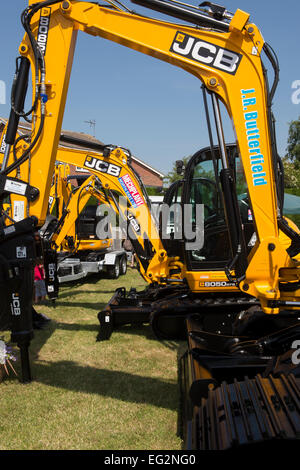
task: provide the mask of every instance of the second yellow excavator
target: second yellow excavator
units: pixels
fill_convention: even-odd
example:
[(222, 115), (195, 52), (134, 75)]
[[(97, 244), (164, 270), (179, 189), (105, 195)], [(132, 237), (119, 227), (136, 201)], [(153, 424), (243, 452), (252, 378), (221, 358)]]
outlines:
[[(112, 247), (112, 238), (107, 238), (103, 240), (98, 239), (96, 235), (96, 215), (91, 218), (92, 226), (87, 229), (80, 227), (80, 218), (86, 206), (93, 197), (93, 204), (92, 209), (97, 207), (96, 204), (108, 204), (108, 197), (104, 194), (101, 182), (95, 177), (90, 180), (89, 175), (71, 175), (69, 165), (66, 164), (56, 163), (55, 168), (55, 172), (50, 192), (49, 203), (49, 214), (55, 217), (60, 225), (67, 219), (67, 224), (63, 231), (60, 228), (60, 236), (55, 244), (57, 248), (65, 251), (92, 250), (99, 250)], [(76, 181), (76, 185), (72, 185), (72, 181)], [(60, 149), (58, 149), (58, 156), (59, 158)], [(97, 212), (93, 210), (89, 212)], [(63, 239), (62, 235), (66, 236)]]
[[(51, 219), (51, 231), (42, 237), (51, 242), (51, 246), (58, 254), (58, 276), (59, 282), (66, 282), (79, 279), (93, 273), (107, 273), (109, 277), (114, 278), (126, 274), (127, 268), (126, 252), (122, 247), (122, 237), (116, 237), (116, 228), (105, 222), (105, 214), (111, 207), (111, 202), (104, 190), (101, 182), (96, 175), (71, 175), (68, 164), (56, 163), (54, 179), (51, 189), (49, 202), (50, 206), (48, 219)], [(64, 150), (59, 147), (57, 156), (64, 154)], [(105, 223), (105, 230), (102, 237), (100, 233)], [(75, 178), (77, 185), (73, 187), (71, 183)]]

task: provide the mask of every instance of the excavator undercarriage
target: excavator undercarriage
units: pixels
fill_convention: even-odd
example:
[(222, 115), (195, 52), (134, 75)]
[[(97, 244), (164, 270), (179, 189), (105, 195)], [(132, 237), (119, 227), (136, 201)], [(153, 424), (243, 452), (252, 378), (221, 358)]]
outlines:
[(180, 430), (185, 450), (233, 450), (244, 446), (269, 448), (272, 444), (280, 447), (297, 445), (300, 434), (300, 362), (297, 358), (297, 350), (290, 348), (300, 336), (300, 319), (291, 311), (282, 312), (278, 315), (264, 315), (257, 300), (237, 293), (192, 294), (186, 285), (161, 287), (149, 286), (143, 291), (137, 292), (133, 289), (128, 292), (123, 288), (118, 288), (109, 303), (98, 315), (100, 326), (97, 340), (109, 339), (113, 331), (126, 324), (150, 323), (154, 335), (161, 340), (175, 340), (185, 344), (185, 352), (179, 357), (178, 372), (180, 387), (180, 411), (179, 416)]
[(278, 315), (266, 315), (261, 311), (257, 300), (235, 293), (228, 294), (193, 295), (186, 286), (148, 287), (142, 292), (132, 290), (127, 293), (124, 288), (117, 289), (109, 304), (98, 316), (100, 327), (97, 340), (107, 340), (114, 330), (126, 324), (150, 323), (155, 336), (161, 340), (186, 341), (186, 350), (179, 359), (178, 373), (180, 384), (180, 427), (185, 449), (192, 450), (232, 450), (244, 445), (269, 447), (273, 441), (280, 445), (295, 445), (300, 435), (300, 362), (297, 358), (296, 350), (291, 347), (300, 335), (300, 319), (291, 312), (282, 312)]

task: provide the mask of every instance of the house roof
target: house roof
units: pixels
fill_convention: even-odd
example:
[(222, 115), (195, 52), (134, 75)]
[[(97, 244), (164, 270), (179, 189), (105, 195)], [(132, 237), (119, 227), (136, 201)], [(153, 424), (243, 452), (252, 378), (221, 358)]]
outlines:
[[(77, 149), (90, 151), (95, 150), (100, 150), (105, 144), (101, 141), (94, 137), (88, 134), (81, 132), (77, 132), (66, 130), (62, 130), (61, 137), (59, 145), (62, 147), (72, 148)], [(140, 159), (133, 155), (131, 155), (132, 161), (144, 167), (161, 178), (165, 175)], [(20, 132), (25, 133), (31, 129), (31, 124), (25, 121), (20, 121), (18, 128)], [(0, 123), (5, 125), (8, 119), (0, 117)]]

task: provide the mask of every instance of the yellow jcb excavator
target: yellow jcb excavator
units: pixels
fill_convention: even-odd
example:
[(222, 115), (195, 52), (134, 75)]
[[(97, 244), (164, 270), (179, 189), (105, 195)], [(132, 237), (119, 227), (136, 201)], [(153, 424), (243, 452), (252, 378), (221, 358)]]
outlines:
[[(116, 241), (116, 235), (112, 231), (111, 223), (106, 221), (105, 213), (109, 210), (113, 210), (111, 206), (112, 202), (104, 190), (102, 183), (96, 175), (71, 175), (64, 163), (56, 164), (56, 169), (50, 195), (50, 204), (56, 203), (49, 215), (45, 226), (45, 230), (41, 229), (41, 233), (44, 243), (48, 243), (54, 251), (58, 253), (57, 273), (59, 282), (65, 282), (81, 278), (93, 273), (106, 272), (110, 278), (116, 278), (127, 273), (127, 260), (126, 253), (122, 246), (122, 236)], [(65, 153), (59, 147), (57, 157)], [(76, 179), (77, 186), (72, 186), (70, 182)], [(89, 203), (93, 197), (93, 203)]]
[[(23, 218), (3, 226), (0, 233), (1, 283), (4, 310), (13, 316), (12, 338), (22, 349), (24, 381), (30, 380), (28, 348), (32, 334), (30, 314), (32, 283), (32, 268), (37, 246), (35, 231), (45, 223), (52, 178), (76, 39), (78, 30), (108, 39), (182, 68), (201, 80), (205, 97), (210, 97), (216, 128), (218, 152), (210, 138), (210, 149), (199, 154), (188, 167), (182, 194), (183, 218), (195, 229), (184, 233), (182, 244), (187, 263), (181, 263), (180, 255), (169, 256), (154, 224), (149, 219), (147, 237), (137, 231), (133, 237), (142, 275), (153, 286), (169, 279), (185, 281), (193, 293), (195, 289), (193, 269), (198, 273), (198, 282), (205, 282), (205, 271), (224, 271), (229, 281), (244, 294), (258, 300), (259, 304), (243, 312), (237, 309), (232, 316), (224, 307), (226, 297), (220, 296), (221, 308), (210, 309), (206, 300), (188, 298), (186, 306), (183, 297), (179, 299), (185, 327), (187, 350), (181, 361), (181, 374), (183, 409), (183, 433), (186, 447), (194, 449), (226, 449), (238, 446), (267, 444), (277, 451), (284, 440), (294, 443), (299, 436), (300, 372), (293, 352), (294, 339), (299, 338), (300, 278), (298, 256), (300, 249), (300, 234), (282, 216), (282, 168), (276, 147), (274, 122), (271, 107), (278, 80), (278, 64), (274, 54), (248, 13), (238, 10), (233, 15), (223, 7), (206, 1), (199, 7), (168, 0), (133, 0), (134, 3), (179, 19), (179, 23), (151, 18), (136, 13), (114, 1), (105, 6), (83, 1), (46, 1), (35, 3), (30, 0), (21, 17), (25, 35), (19, 49), (20, 56), (12, 91), (12, 109), (5, 137), (6, 148), (0, 175), (0, 194), (2, 199), (14, 193), (24, 198)], [(144, 197), (138, 192), (133, 179), (126, 176), (117, 162), (125, 158), (121, 148), (113, 148), (103, 153), (103, 158), (91, 157), (84, 163), (91, 168), (96, 165), (110, 177), (112, 187), (117, 179), (128, 195), (133, 216), (138, 210), (148, 223), (148, 211), (143, 215)], [(219, 103), (223, 105), (234, 125), (239, 166), (226, 144)], [(26, 138), (16, 138), (18, 119), (32, 114), (32, 131)], [(34, 77), (32, 107), (28, 112), (23, 111), (30, 66)], [(171, 332), (175, 316), (166, 310), (161, 317), (160, 328)], [(246, 202), (247, 214), (255, 237), (250, 241), (241, 205)], [(247, 196), (239, 199), (239, 176), (242, 168)], [(265, 60), (274, 68), (274, 82), (269, 88)], [(198, 204), (204, 204), (204, 225), (197, 216)], [(139, 244), (147, 254), (145, 258), (138, 252)], [(281, 230), (289, 240), (288, 244), (280, 236)], [(213, 197), (206, 199), (208, 187)]]
[[(66, 227), (57, 239), (58, 233), (53, 234), (53, 240), (55, 239), (55, 246), (62, 251), (95, 250), (99, 250), (108, 248), (112, 246), (112, 238), (107, 238), (101, 241), (96, 237), (95, 228), (90, 232), (85, 230), (84, 233), (78, 233), (79, 227), (77, 227), (80, 221), (79, 218), (90, 199), (94, 196), (94, 202), (100, 204), (108, 204), (109, 201), (103, 190), (101, 182), (96, 177), (90, 178), (89, 175), (71, 175), (69, 165), (65, 164), (57, 163), (55, 167), (55, 171), (53, 183), (51, 187), (49, 202), (49, 214), (54, 216), (61, 226), (66, 219)], [(76, 179), (76, 186), (71, 184)], [(60, 149), (58, 149), (58, 156), (59, 158)], [(75, 194), (77, 200), (74, 199)]]

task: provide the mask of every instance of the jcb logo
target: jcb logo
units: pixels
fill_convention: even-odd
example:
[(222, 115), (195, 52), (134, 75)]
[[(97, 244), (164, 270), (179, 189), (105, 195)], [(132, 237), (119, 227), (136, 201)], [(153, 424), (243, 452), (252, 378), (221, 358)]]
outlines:
[(140, 231), (140, 227), (138, 223), (134, 217), (134, 216), (130, 214), (129, 213), (127, 217), (129, 222), (133, 228), (136, 233), (139, 233)]
[(13, 315), (18, 316), (21, 314), (21, 307), (19, 298), (19, 294), (17, 293), (13, 293), (12, 296), (11, 308), (12, 312)]
[(5, 153), (6, 146), (5, 139), (6, 134), (4, 134), (1, 142), (0, 152), (3, 153)]
[(239, 54), (230, 50), (222, 48), (216, 45), (199, 39), (181, 32), (177, 32), (170, 49), (170, 51), (196, 61), (213, 67), (224, 71), (230, 74), (235, 75), (242, 57), (241, 54)]
[(100, 172), (105, 173), (106, 173), (112, 176), (117, 177), (119, 176), (121, 171), (121, 167), (118, 166), (96, 158), (91, 156), (87, 156), (84, 163), (84, 167), (91, 169), (94, 169)]
[(56, 273), (55, 264), (53, 263), (49, 263), (48, 268), (48, 272), (49, 280), (50, 282), (54, 282), (55, 280), (55, 271)]

